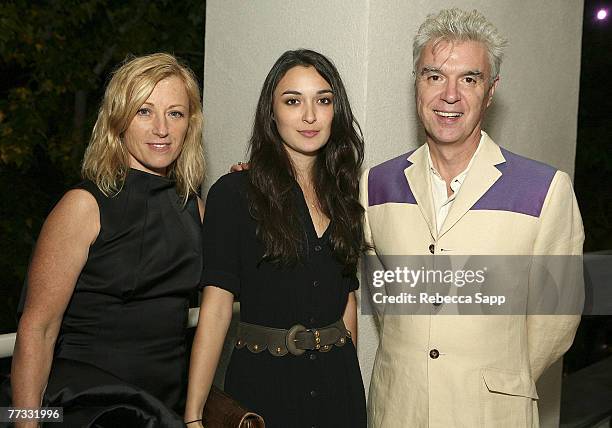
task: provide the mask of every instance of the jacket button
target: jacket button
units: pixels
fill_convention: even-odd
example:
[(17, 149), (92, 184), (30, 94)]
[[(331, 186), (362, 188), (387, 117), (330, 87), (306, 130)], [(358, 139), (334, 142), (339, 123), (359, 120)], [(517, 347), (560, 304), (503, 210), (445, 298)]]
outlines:
[(437, 359), (439, 356), (439, 351), (436, 349), (432, 349), (429, 354), (430, 358), (435, 359)]
[(315, 397), (317, 396), (317, 392), (315, 390), (311, 390), (310, 392), (310, 396), (314, 398)]
[(435, 248), (434, 244), (430, 244), (429, 246), (429, 250), (431, 254), (434, 254), (435, 250)]
[(320, 245), (316, 245), (314, 248), (315, 251), (318, 252), (322, 250), (322, 247)]
[(312, 287), (316, 287), (314, 288), (318, 287), (319, 284), (318, 281), (314, 280), (316, 281), (313, 281), (312, 285), (314, 286)]
[(317, 357), (315, 353), (311, 353), (309, 356), (310, 360), (315, 360)]

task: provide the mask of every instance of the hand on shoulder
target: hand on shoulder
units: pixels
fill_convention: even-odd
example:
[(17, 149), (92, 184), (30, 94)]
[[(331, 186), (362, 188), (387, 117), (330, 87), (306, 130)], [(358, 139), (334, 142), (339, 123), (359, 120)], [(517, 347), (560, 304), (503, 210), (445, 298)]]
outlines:
[(250, 166), (248, 162), (238, 162), (237, 164), (233, 164), (230, 168), (229, 172), (235, 172), (244, 171), (248, 170)]

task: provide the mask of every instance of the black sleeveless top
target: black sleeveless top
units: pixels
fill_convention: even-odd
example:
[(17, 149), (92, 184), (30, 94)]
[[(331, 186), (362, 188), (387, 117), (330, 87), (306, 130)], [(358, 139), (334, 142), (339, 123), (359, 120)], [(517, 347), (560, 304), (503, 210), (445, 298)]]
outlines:
[(127, 383), (138, 387), (151, 394), (167, 406), (180, 412), (184, 404), (187, 375), (185, 338), (190, 294), (197, 289), (202, 271), (202, 245), (201, 226), (196, 198), (191, 197), (185, 206), (177, 193), (172, 180), (133, 169), (129, 173), (123, 188), (115, 197), (107, 197), (89, 180), (76, 186), (91, 193), (98, 203), (100, 215), (100, 233), (90, 248), (87, 261), (79, 277), (73, 294), (65, 313), (55, 349), (55, 358), (63, 361), (61, 370), (52, 370), (49, 386), (57, 385), (57, 376), (69, 376), (70, 366), (66, 361), (74, 361), (80, 374), (84, 363), (102, 370)]

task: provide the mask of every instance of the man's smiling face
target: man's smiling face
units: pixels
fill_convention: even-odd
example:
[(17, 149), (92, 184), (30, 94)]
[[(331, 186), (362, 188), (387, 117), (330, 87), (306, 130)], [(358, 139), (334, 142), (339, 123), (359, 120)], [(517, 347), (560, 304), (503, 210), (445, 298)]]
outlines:
[(457, 42), (441, 41), (435, 45), (431, 41), (423, 48), (416, 72), (416, 95), (417, 111), (426, 132), (428, 142), (443, 145), (457, 144), (461, 145), (466, 142), (479, 141), (481, 126), (486, 108), (490, 105), (492, 96), (498, 83), (496, 78), (492, 85), (486, 47), (482, 43), (473, 41)]

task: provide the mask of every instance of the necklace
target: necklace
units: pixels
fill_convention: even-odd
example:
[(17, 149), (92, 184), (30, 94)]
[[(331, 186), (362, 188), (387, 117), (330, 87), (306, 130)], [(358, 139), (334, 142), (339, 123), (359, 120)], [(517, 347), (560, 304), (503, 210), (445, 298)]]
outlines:
[(319, 204), (312, 183), (305, 182), (300, 184), (305, 202), (310, 209), (317, 211), (319, 211)]

